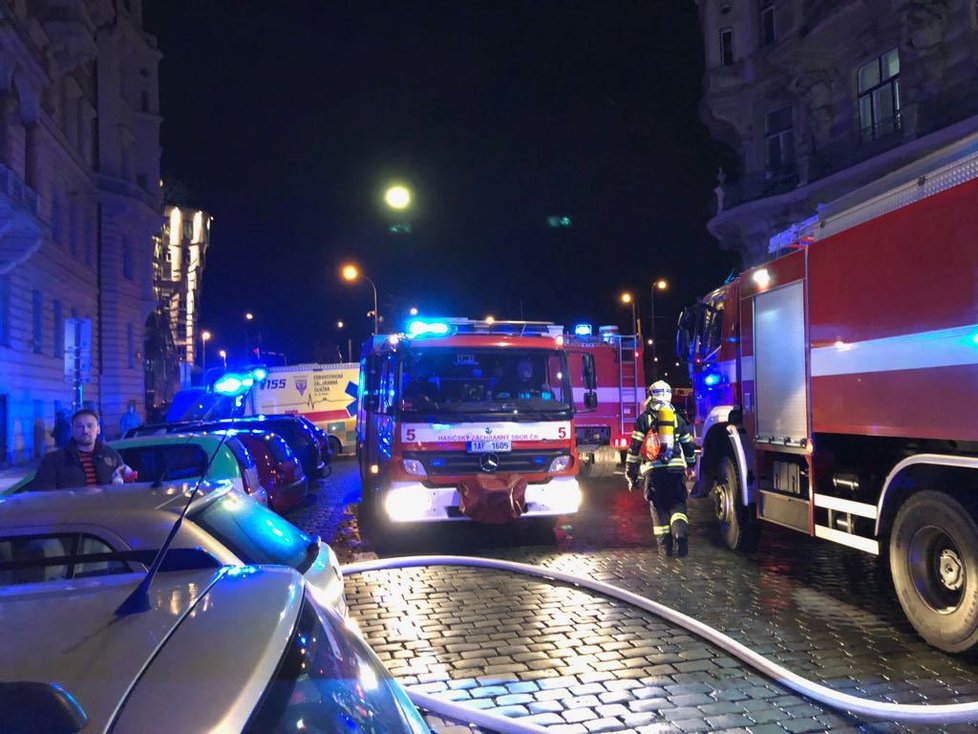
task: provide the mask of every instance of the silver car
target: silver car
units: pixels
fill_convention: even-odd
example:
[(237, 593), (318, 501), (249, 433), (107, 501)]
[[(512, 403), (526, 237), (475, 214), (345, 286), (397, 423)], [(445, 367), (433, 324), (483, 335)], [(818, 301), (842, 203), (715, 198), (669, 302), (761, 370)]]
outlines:
[(314, 602), (308, 585), (296, 571), (278, 566), (228, 566), (158, 574), (148, 588), (148, 611), (120, 615), (120, 607), (145, 574), (123, 574), (0, 587), (0, 618), (3, 622), (3, 653), (0, 657), (0, 725), (4, 732), (291, 732), (345, 733), (350, 731), (416, 733), (429, 732), (414, 705), (372, 652), (338, 615)]
[[(168, 484), (156, 489), (146, 483), (24, 493), (0, 497), (0, 563), (34, 557), (49, 558), (67, 557), (84, 550), (85, 554), (125, 551), (155, 550), (161, 547), (194, 486), (191, 482)], [(329, 545), (306, 534), (247, 495), (235, 490), (231, 481), (204, 482), (189, 509), (171, 548), (201, 548), (222, 564), (281, 564), (295, 569), (305, 577), (317, 601), (345, 616), (347, 612), (342, 575), (337, 558)], [(0, 585), (69, 579), (144, 569), (144, 564), (127, 560), (80, 564), (66, 563), (0, 570)]]

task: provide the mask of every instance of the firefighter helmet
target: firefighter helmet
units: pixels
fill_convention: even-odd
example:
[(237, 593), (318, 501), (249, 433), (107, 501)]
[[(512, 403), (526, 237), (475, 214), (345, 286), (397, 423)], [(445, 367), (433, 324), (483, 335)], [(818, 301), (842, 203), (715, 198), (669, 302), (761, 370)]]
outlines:
[(650, 384), (647, 390), (648, 396), (653, 403), (671, 403), (672, 391), (671, 386), (665, 381), (659, 380)]

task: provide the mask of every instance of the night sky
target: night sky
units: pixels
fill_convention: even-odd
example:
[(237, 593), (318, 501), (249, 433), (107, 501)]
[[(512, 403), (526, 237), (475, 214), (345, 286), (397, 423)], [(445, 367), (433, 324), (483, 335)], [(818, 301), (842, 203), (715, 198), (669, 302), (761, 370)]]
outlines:
[[(220, 0), (148, 0), (145, 21), (164, 54), (160, 70), (164, 179), (183, 183), (193, 205), (216, 217), (203, 292), (202, 322), (234, 357), (244, 351), (244, 311), (254, 311), (265, 348), (285, 350), (291, 362), (335, 357), (336, 319), (347, 321), (357, 341), (369, 332), (370, 287), (339, 282), (338, 265), (353, 257), (378, 285), (382, 315), (401, 324), (410, 305), (431, 314), (619, 324), (626, 331), (631, 312), (617, 301), (622, 289), (634, 289), (646, 324), (651, 279), (665, 276), (674, 287), (655, 302), (663, 341), (671, 335), (677, 310), (722, 281), (737, 262), (706, 231), (719, 155), (697, 115), (703, 71), (702, 39), (693, 2), (414, 0), (327, 2)], [(409, 234), (391, 234), (381, 192), (393, 178), (408, 182), (416, 195)], [(547, 228), (549, 215), (571, 216), (570, 229)]]

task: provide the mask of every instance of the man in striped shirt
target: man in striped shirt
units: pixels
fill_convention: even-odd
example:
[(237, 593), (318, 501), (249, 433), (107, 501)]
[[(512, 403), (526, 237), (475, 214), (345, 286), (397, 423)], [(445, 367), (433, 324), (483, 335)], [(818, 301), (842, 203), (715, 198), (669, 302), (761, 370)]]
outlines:
[(98, 415), (93, 411), (83, 408), (74, 414), (71, 421), (72, 437), (65, 448), (47, 454), (38, 469), (31, 489), (38, 490), (68, 488), (122, 483), (125, 465), (120, 455), (101, 440)]

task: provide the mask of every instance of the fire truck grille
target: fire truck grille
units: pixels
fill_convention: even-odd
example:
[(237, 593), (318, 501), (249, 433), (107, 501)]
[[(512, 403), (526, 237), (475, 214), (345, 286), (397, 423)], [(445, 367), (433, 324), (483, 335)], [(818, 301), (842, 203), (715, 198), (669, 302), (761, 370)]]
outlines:
[[(482, 454), (472, 454), (457, 452), (405, 452), (402, 458), (419, 460), (429, 476), (471, 474), (485, 472), (480, 461)], [(546, 472), (554, 458), (567, 453), (559, 450), (545, 451), (531, 451), (500, 452), (494, 455), (498, 458), (498, 467), (494, 473), (509, 473), (513, 472), (530, 473)]]
[(584, 426), (578, 425), (575, 429), (575, 439), (578, 446), (595, 445), (602, 446), (611, 444), (611, 428), (608, 426)]

